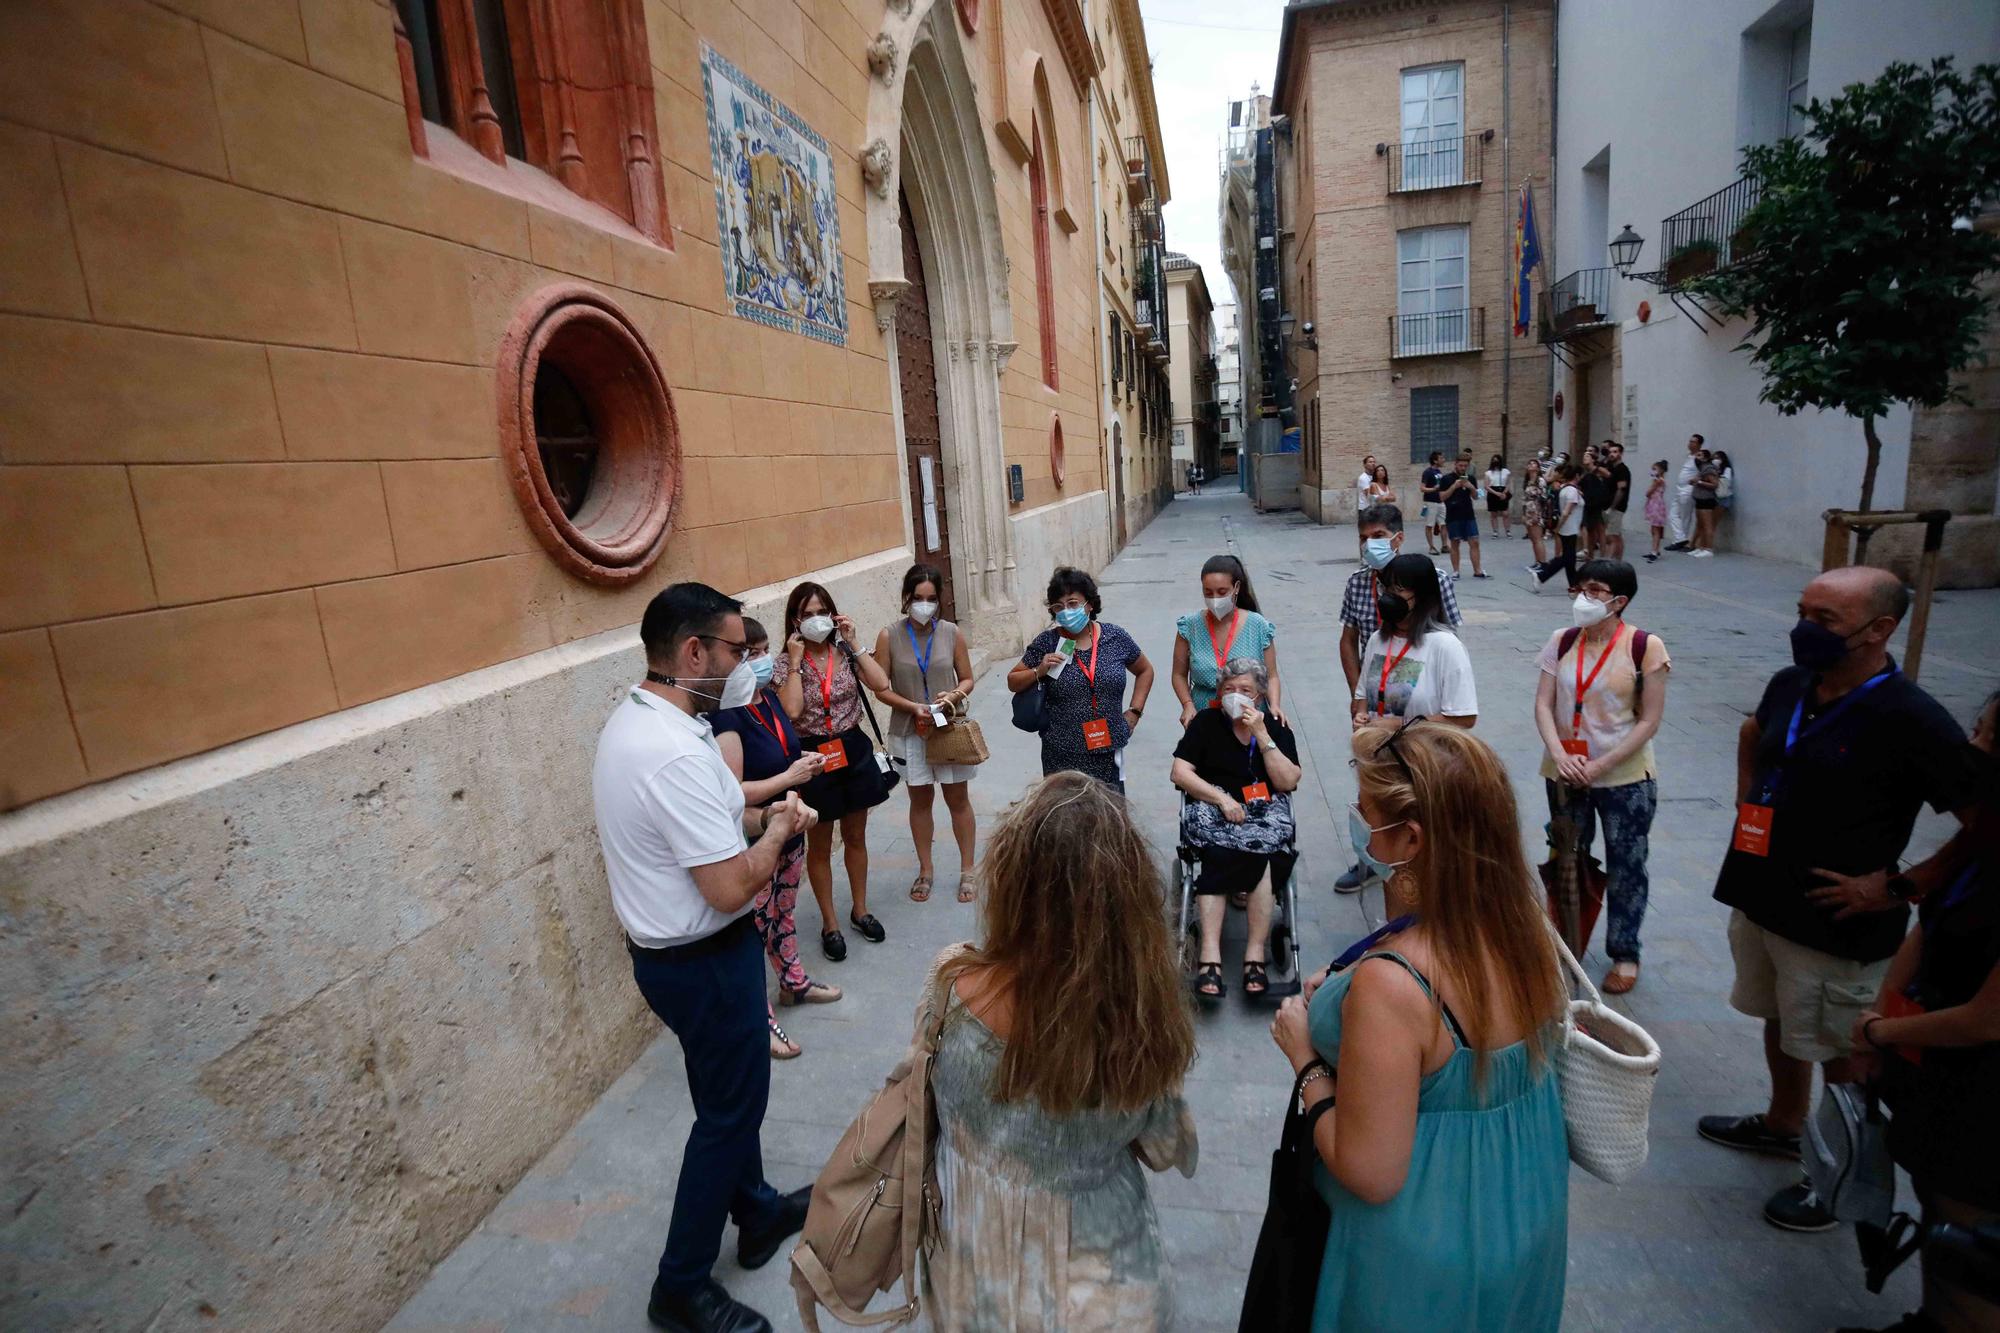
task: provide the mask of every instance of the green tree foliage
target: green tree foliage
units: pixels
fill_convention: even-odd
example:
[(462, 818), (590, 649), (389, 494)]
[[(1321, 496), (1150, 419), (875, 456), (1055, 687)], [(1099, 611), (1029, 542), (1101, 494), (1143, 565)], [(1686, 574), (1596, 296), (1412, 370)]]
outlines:
[(1803, 109), (1808, 128), (1802, 136), (1744, 149), (1744, 172), (1759, 188), (1760, 198), (1732, 239), (1736, 263), (1687, 284), (1729, 314), (1755, 321), (1742, 345), (1765, 375), (1761, 398), (1789, 416), (1809, 407), (1842, 411), (1861, 420), (1868, 449), (1859, 509), (1872, 505), (1881, 445), (1874, 424), (1896, 402), (1933, 406), (1964, 397), (1951, 378), (1972, 360), (1991, 304), (1976, 285), (1979, 277), (2000, 266), (2000, 235), (1964, 227), (1983, 205), (2000, 201), (2000, 66), (1982, 65), (1962, 75), (1943, 57), (1927, 67), (1892, 63), (1874, 83), (1849, 85), (1831, 100), (1812, 99)]

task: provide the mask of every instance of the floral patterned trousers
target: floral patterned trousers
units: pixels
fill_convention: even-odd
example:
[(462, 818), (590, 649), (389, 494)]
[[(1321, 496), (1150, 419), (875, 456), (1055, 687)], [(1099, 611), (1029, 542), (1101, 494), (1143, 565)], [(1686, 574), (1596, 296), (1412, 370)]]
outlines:
[(795, 995), (801, 995), (811, 984), (800, 959), (796, 938), (794, 914), (805, 858), (805, 838), (799, 837), (787, 842), (782, 850), (770, 884), (754, 901), (752, 915), (769, 959), (783, 989)]
[(1588, 856), (1600, 819), (1605, 833), (1606, 905), (1606, 953), (1613, 962), (1639, 962), (1639, 936), (1649, 897), (1649, 836), (1657, 805), (1657, 782), (1650, 778), (1633, 783), (1607, 787), (1576, 788), (1545, 778), (1551, 817), (1550, 831), (1555, 856)]

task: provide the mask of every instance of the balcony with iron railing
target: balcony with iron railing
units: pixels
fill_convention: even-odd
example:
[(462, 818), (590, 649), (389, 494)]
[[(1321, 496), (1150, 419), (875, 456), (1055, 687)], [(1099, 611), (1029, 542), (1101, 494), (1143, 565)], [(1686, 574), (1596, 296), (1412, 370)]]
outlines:
[(1541, 295), (1539, 342), (1551, 345), (1575, 340), (1613, 324), (1610, 302), (1611, 277), (1615, 270), (1607, 267), (1576, 271), (1549, 285)]
[(1390, 357), (1395, 359), (1468, 353), (1483, 350), (1485, 308), (1477, 307), (1388, 316)]
[(1482, 184), (1485, 144), (1493, 138), (1492, 130), (1472, 134), (1379, 145), (1377, 151), (1387, 159), (1387, 186), (1390, 193), (1405, 193)]
[(1129, 199), (1134, 203), (1154, 193), (1149, 151), (1143, 134), (1126, 138), (1125, 157), (1126, 176)]
[(1758, 182), (1746, 177), (1661, 221), (1662, 269), (1642, 276), (1665, 288), (1677, 288), (1700, 276), (1741, 262), (1755, 252), (1755, 241), (1745, 223), (1761, 197)]

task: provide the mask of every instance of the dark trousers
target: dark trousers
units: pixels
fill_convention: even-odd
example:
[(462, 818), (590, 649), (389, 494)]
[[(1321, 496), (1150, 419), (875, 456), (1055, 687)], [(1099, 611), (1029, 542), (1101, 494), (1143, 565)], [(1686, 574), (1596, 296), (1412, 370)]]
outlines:
[(680, 1040), (695, 1117), (685, 1145), (667, 1241), (659, 1263), (658, 1291), (686, 1292), (707, 1281), (719, 1253), (725, 1218), (752, 1227), (770, 1219), (777, 1206), (777, 1195), (762, 1175), (760, 1134), (769, 1094), (770, 1064), (761, 942), (745, 919), (726, 927), (727, 939), (703, 952), (633, 950), (634, 979), (650, 1007)]
[(1579, 542), (1579, 535), (1557, 535), (1561, 553), (1559, 559), (1546, 561), (1537, 566), (1539, 581), (1545, 583), (1559, 571), (1567, 572), (1566, 587), (1574, 585), (1576, 569), (1576, 553)]

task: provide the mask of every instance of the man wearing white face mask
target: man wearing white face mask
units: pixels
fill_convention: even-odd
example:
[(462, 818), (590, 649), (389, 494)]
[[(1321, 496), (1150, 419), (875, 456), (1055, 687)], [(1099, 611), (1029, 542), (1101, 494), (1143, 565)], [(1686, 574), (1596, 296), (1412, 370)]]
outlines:
[(1578, 569), (1571, 628), (1556, 632), (1540, 653), (1535, 715), (1545, 752), (1541, 767), (1550, 806), (1551, 864), (1560, 901), (1577, 904), (1577, 919), (1556, 922), (1579, 957), (1596, 913), (1589, 860), (1597, 822), (1605, 832), (1606, 953), (1614, 962), (1602, 988), (1613, 995), (1631, 991), (1639, 976), (1640, 932), (1649, 896), (1649, 833), (1657, 805), (1657, 767), (1652, 744), (1664, 714), (1670, 657), (1660, 637), (1630, 627), (1623, 618), (1638, 588), (1635, 571), (1624, 561), (1594, 560)]
[(759, 1135), (770, 1088), (761, 942), (746, 916), (756, 898), (769, 885), (786, 840), (813, 827), (816, 816), (793, 792), (772, 805), (746, 813), (744, 795), (701, 711), (746, 705), (755, 695), (755, 675), (747, 659), (740, 603), (700, 583), (669, 586), (649, 604), (641, 625), (648, 675), (616, 706), (599, 737), (592, 774), (596, 819), (614, 909), (625, 932), (635, 980), (648, 1004), (681, 1041), (694, 1113), (676, 1189), (672, 1220), (647, 1309), (652, 1322), (663, 1328), (754, 1330), (771, 1328), (756, 1312), (731, 1299), (711, 1275), (726, 1219), (739, 1225), (738, 1259), (748, 1269), (765, 1264), (803, 1224), (811, 1186), (780, 1196), (763, 1178)]
[(880, 630), (872, 656), (889, 676), (889, 687), (876, 696), (892, 709), (887, 747), (901, 761), (910, 801), (910, 828), (920, 867), (909, 891), (912, 901), (927, 902), (933, 886), (934, 793), (941, 786), (961, 861), (955, 896), (962, 903), (973, 902), (976, 823), (967, 785), (978, 770), (974, 765), (931, 762), (927, 744), (941, 713), (950, 723), (950, 711), (961, 707), (974, 688), (969, 652), (956, 624), (939, 616), (944, 576), (936, 566), (920, 562), (907, 569), (901, 588), (905, 619)]

